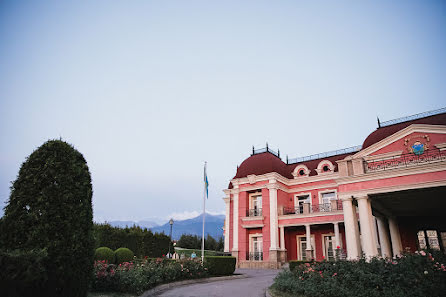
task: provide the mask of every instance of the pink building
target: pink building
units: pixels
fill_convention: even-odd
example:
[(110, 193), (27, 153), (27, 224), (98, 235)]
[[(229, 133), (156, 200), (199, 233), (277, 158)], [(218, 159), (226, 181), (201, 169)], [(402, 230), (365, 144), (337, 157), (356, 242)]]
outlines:
[(366, 138), (362, 146), (300, 158), (282, 160), (279, 153), (268, 148), (253, 150), (251, 156), (242, 162), (225, 192), (226, 213), (225, 228), (225, 251), (230, 252), (237, 258), (239, 267), (278, 267), (287, 260), (333, 259), (337, 256), (355, 260), (363, 254), (367, 257), (376, 256), (390, 257), (409, 251), (427, 248), (446, 250), (446, 221), (444, 217), (446, 206), (446, 108), (439, 110), (383, 123)]

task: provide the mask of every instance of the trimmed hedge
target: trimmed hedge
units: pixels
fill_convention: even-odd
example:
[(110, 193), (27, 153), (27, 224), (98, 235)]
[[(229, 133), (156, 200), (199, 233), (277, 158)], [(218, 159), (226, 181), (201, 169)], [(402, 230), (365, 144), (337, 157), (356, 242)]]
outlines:
[(115, 262), (116, 264), (120, 264), (124, 262), (129, 262), (133, 261), (134, 257), (134, 253), (130, 249), (122, 247), (120, 248), (119, 248), (114, 252), (115, 258)]
[(106, 247), (100, 247), (95, 250), (95, 255), (94, 259), (97, 260), (102, 260), (106, 261), (111, 264), (115, 263), (115, 253), (110, 248)]
[(47, 272), (45, 268), (45, 262), (47, 259), (47, 254), (46, 250), (34, 250), (26, 251), (14, 250), (9, 252), (4, 251), (0, 251), (0, 273), (0, 292), (2, 296), (22, 296), (20, 297), (36, 296), (36, 293), (41, 292), (45, 288), (48, 278)]
[(304, 260), (292, 260), (290, 261), (289, 262), (289, 269), (291, 270), (295, 270), (295, 268), (300, 266), (300, 265), (308, 263), (312, 264), (316, 262), (313, 260), (306, 261)]
[(205, 266), (208, 270), (209, 274), (214, 275), (231, 275), (234, 273), (236, 264), (236, 259), (235, 257), (223, 256), (207, 256), (205, 257), (204, 258), (204, 262)]

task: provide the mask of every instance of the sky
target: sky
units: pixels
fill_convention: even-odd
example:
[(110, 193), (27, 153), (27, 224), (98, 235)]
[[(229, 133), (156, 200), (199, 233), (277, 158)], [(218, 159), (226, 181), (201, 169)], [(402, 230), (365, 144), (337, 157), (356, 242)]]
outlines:
[(235, 174), (237, 166), (250, 155), (253, 145), (258, 148), (268, 145), (291, 158), (359, 145), (377, 126), (377, 116), (383, 121), (445, 107), (446, 79), (446, 1), (174, 1), (4, 1), (0, 1), (0, 203), (5, 206), (9, 197), (10, 187), (26, 157), (48, 139), (64, 139), (80, 151), (87, 160), (93, 183), (93, 208), (95, 221), (154, 219), (160, 221), (189, 218), (202, 212), (204, 161), (208, 163), (209, 194), (206, 209), (212, 213), (224, 213), (223, 191)]

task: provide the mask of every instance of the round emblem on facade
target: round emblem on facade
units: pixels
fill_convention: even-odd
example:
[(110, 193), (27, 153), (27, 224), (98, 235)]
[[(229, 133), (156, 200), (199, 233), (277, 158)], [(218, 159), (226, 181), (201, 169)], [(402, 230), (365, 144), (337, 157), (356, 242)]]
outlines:
[(406, 138), (404, 141), (404, 145), (405, 145), (409, 153), (413, 153), (415, 155), (419, 156), (423, 154), (429, 149), (429, 145), (430, 139), (428, 135), (414, 135), (414, 136)]
[(424, 152), (424, 144), (418, 141), (416, 141), (412, 146), (412, 152), (416, 155), (422, 155)]

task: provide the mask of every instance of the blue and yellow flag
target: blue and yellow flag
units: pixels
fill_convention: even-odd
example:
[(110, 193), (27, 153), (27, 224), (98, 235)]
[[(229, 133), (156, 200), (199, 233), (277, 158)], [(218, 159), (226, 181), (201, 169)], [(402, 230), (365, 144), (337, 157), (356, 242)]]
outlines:
[(209, 184), (206, 171), (206, 167), (207, 163), (205, 161), (204, 172), (204, 183), (206, 198), (208, 198), (208, 190)]

